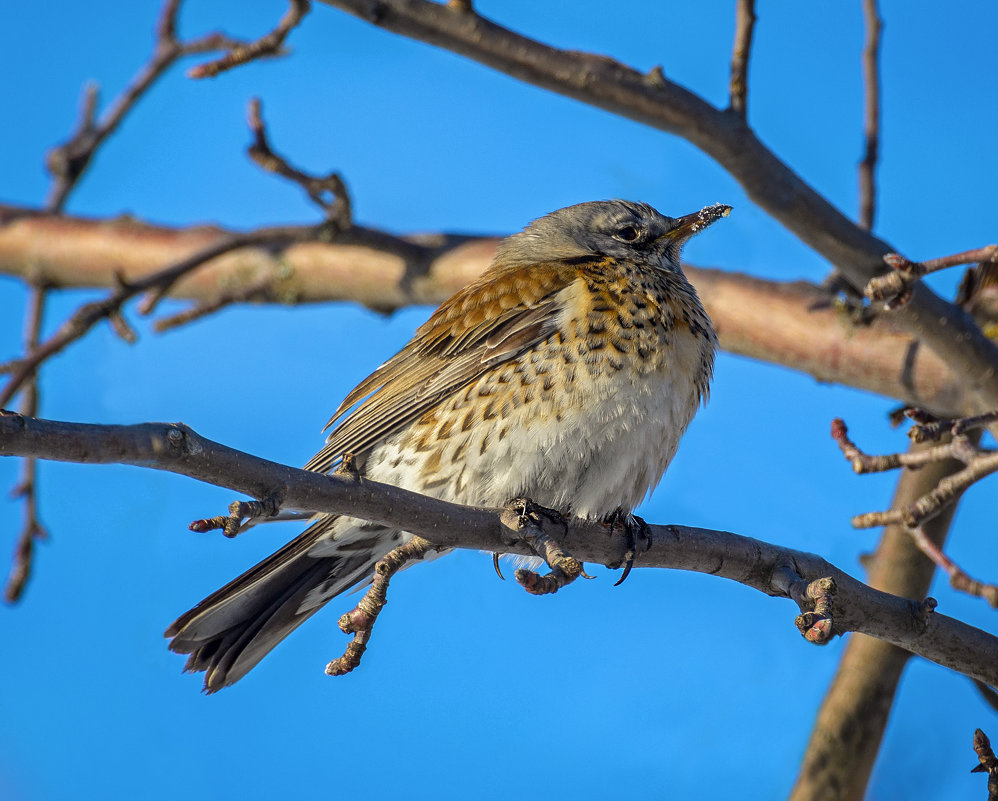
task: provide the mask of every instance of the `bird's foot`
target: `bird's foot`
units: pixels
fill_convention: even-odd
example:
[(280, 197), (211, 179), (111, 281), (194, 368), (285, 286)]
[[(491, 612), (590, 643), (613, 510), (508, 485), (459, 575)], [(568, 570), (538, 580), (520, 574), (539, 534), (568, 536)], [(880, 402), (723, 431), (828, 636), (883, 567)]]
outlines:
[(540, 595), (554, 593), (579, 577), (592, 578), (583, 570), (583, 565), (544, 532), (542, 527), (544, 519), (565, 527), (565, 519), (561, 513), (541, 506), (526, 498), (517, 498), (507, 505), (507, 523), (527, 543), (537, 556), (543, 558), (552, 571), (544, 576), (524, 568), (516, 570), (514, 575), (518, 583), (531, 594)]
[(438, 549), (431, 542), (417, 536), (393, 550), (376, 563), (372, 581), (363, 597), (354, 609), (341, 616), (337, 624), (343, 632), (355, 635), (343, 655), (329, 662), (325, 669), (327, 675), (345, 675), (358, 666), (365, 651), (375, 623), (382, 609), (387, 602), (387, 591), (392, 577), (409, 562), (421, 559), (430, 551)]
[(221, 529), (225, 537), (234, 538), (256, 518), (269, 517), (276, 517), (280, 514), (281, 498), (273, 494), (259, 501), (235, 501), (229, 505), (229, 514), (193, 521), (188, 525), (189, 531), (204, 532)]
[(650, 541), (650, 527), (643, 519), (619, 507), (607, 517), (602, 522), (610, 528), (611, 534), (615, 534), (619, 531), (628, 538), (628, 546), (622, 562), (624, 570), (620, 578), (613, 586), (620, 586), (628, 577), (633, 566), (635, 557), (642, 541), (647, 545)]

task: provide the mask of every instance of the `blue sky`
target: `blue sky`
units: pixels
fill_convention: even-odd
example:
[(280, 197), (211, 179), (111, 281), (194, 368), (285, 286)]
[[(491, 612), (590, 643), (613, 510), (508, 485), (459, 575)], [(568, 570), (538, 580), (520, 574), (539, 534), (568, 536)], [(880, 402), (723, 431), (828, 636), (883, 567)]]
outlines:
[[(494, 578), (488, 556), (464, 551), (407, 572), (395, 585), (361, 670), (341, 680), (325, 677), (322, 667), (347, 644), (335, 621), (352, 603), (341, 598), (299, 630), (236, 687), (206, 698), (160, 635), (176, 615), (294, 535), (294, 528), (267, 527), (235, 541), (186, 532), (187, 521), (221, 511), (234, 495), (172, 475), (125, 468), (52, 464), (40, 467), (41, 512), (53, 540), (39, 549), (35, 577), (21, 605), (0, 610), (0, 797), (36, 801), (74, 797), (170, 799), (194, 789), (207, 798), (337, 795), (499, 799), (558, 785), (555, 797), (713, 798), (737, 775), (747, 799), (783, 797), (792, 784), (814, 715), (844, 645), (809, 647), (793, 629), (794, 606), (713, 577), (639, 570), (619, 589), (611, 572), (542, 600)], [(246, 160), (245, 102), (261, 96), (275, 147), (304, 168), (344, 173), (361, 223), (397, 231), (512, 232), (543, 212), (605, 196), (644, 200), (671, 215), (726, 201), (735, 213), (687, 248), (688, 261), (783, 280), (822, 280), (830, 267), (757, 208), (719, 167), (683, 141), (507, 78), (455, 56), (380, 31), (319, 4), (290, 41), (294, 54), (195, 84), (175, 68), (102, 150), (67, 210), (96, 217), (126, 213), (164, 224), (215, 222), (236, 228), (317, 218), (297, 189), (261, 172)], [(387, 317), (338, 304), (307, 308), (239, 308), (162, 336), (137, 319), (141, 343), (130, 348), (103, 327), (47, 365), (42, 382), (44, 416), (90, 422), (185, 421), (206, 436), (272, 459), (301, 464), (322, 444), (321, 427), (346, 392), (407, 340), (430, 310), (412, 309)], [(648, 520), (720, 528), (812, 551), (861, 577), (857, 556), (875, 545), (876, 532), (853, 532), (849, 517), (890, 503), (893, 477), (854, 477), (828, 436), (828, 422), (840, 415), (869, 450), (904, 448), (907, 438), (885, 425), (891, 401), (723, 354), (708, 408), (697, 417), (662, 485), (640, 511)], [(936, 3), (884, 2), (884, 119), (877, 232), (914, 259), (932, 257), (994, 242), (997, 106), (992, 52), (998, 10), (986, 0), (962, 4), (960, 14), (940, 14)], [(95, 79), (111, 98), (147, 56), (157, 4), (92, 3), (4, 4), (0, 94), (0, 201), (39, 206), (46, 195), (43, 155), (75, 122), (81, 85)], [(863, 35), (859, 4), (761, 3), (750, 77), (749, 119), (763, 140), (837, 206), (855, 215), (862, 107), (859, 53)], [(481, 12), (551, 44), (612, 55), (640, 69), (662, 64), (668, 77), (725, 104), (734, 3), (583, 3), (478, 2)], [(875, 798), (984, 797), (984, 778), (969, 775), (973, 728), (998, 728), (968, 680), (916, 659), (906, 672), (871, 787)], [(950, 554), (984, 579), (998, 577), (993, 489), (985, 484), (962, 501)], [(185, 36), (217, 28), (256, 37), (284, 12), (284, 3), (189, 2), (180, 21)], [(0, 361), (18, 347), (24, 292), (19, 283), (0, 278)], [(993, 630), (995, 612), (936, 583), (941, 611)], [(46, 322), (51, 331), (91, 292), (56, 295)], [(0, 501), (1, 548), (12, 548), (21, 509)], [(256, 377), (233, 389), (224, 381), (234, 363)], [(2, 460), (0, 486), (14, 485), (17, 464)], [(942, 275), (934, 286), (949, 293), (957, 277)], [(718, 627), (733, 614), (751, 625)], [(719, 771), (717, 737), (727, 742)]]

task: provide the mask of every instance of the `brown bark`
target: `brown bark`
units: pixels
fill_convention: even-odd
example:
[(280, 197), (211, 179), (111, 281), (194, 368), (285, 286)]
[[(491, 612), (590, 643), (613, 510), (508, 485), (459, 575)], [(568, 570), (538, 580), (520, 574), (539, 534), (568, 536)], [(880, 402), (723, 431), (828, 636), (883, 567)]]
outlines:
[[(888, 322), (876, 319), (871, 325), (855, 325), (831, 304), (828, 294), (808, 282), (780, 283), (722, 271), (686, 266), (687, 272), (697, 287), (720, 334), (722, 346), (730, 352), (804, 371), (825, 382), (841, 383), (905, 401), (947, 416), (961, 413), (967, 403), (955, 375), (941, 359)], [(367, 244), (297, 244), (278, 252), (263, 248), (245, 248), (220, 257), (182, 278), (170, 291), (170, 296), (207, 303), (236, 286), (263, 285), (259, 299), (285, 303), (349, 300), (385, 311), (412, 304), (437, 304), (482, 272), (490, 263), (498, 238), (435, 235), (384, 240), (403, 244), (390, 251)], [(104, 221), (69, 217), (47, 217), (26, 209), (0, 206), (0, 272), (57, 287), (114, 287), (119, 277), (133, 282), (230, 235), (226, 230), (207, 226), (178, 229), (153, 226), (125, 218)]]
[[(345, 473), (325, 475), (271, 462), (208, 440), (182, 424), (146, 424), (130, 426), (108, 426), (44, 421), (7, 412), (0, 415), (0, 455), (27, 456), (92, 464), (127, 464), (173, 472), (281, 504), (281, 509), (344, 514), (412, 532), (443, 548), (462, 548), (533, 555), (531, 547), (509, 520), (511, 511), (457, 505)], [(820, 626), (829, 636), (854, 631), (863, 632), (989, 684), (998, 684), (998, 637), (923, 607), (920, 603), (870, 588), (817, 556), (726, 532), (673, 525), (647, 526), (637, 544), (621, 530), (598, 520), (576, 518), (561, 522), (539, 520), (535, 525), (576, 559), (619, 568), (633, 555), (635, 566), (667, 568), (707, 573), (737, 581), (768, 595), (794, 599), (803, 613), (796, 622), (808, 638)]]

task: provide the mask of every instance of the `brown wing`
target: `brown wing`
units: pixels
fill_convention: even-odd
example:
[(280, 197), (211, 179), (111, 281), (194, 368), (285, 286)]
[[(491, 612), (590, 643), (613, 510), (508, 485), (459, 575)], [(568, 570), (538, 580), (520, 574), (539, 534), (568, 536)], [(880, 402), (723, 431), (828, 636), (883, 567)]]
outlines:
[(478, 379), (482, 374), (549, 336), (555, 329), (564, 302), (559, 293), (580, 276), (579, 266), (570, 262), (553, 262), (490, 270), (442, 304), (405, 347), (349, 393), (327, 425), (327, 429), (361, 399), (365, 400), (330, 433), (325, 447), (306, 465), (306, 469), (327, 472), (345, 451), (360, 456), (464, 386)]

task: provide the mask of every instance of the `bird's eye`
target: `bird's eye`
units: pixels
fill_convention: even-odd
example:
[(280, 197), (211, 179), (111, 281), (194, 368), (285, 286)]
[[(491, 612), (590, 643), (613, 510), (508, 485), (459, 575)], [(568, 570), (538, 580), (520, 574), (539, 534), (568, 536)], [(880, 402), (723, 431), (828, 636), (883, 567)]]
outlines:
[(630, 225), (626, 225), (618, 229), (615, 234), (615, 237), (626, 242), (634, 242), (638, 237), (638, 232), (636, 228)]

